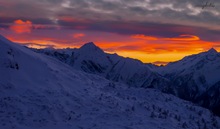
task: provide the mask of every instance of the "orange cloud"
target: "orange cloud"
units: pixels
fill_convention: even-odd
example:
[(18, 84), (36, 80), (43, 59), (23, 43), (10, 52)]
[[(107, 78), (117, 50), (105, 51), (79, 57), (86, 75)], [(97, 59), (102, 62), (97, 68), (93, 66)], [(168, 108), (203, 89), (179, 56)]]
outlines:
[(73, 38), (80, 38), (85, 36), (85, 34), (81, 33), (75, 33), (77, 34), (73, 34)]
[(162, 40), (177, 41), (196, 41), (201, 39), (198, 37), (198, 36), (186, 34), (180, 35), (179, 37), (165, 38), (159, 38), (151, 36), (147, 36), (143, 34), (137, 34), (135, 35), (131, 35), (131, 38), (139, 39), (148, 40)]
[(43, 37), (38, 39), (34, 39), (28, 36), (24, 36), (20, 35), (22, 36), (15, 36), (17, 37), (12, 36), (11, 38), (11, 36), (7, 36), (8, 39), (14, 42), (16, 42), (20, 44), (28, 46), (28, 47), (39, 48), (53, 47), (54, 48), (66, 48), (72, 47), (74, 48), (79, 46), (77, 46), (71, 45), (71, 46), (68, 44), (61, 44), (59, 43), (64, 41), (63, 40), (54, 38), (45, 38)]
[(23, 21), (19, 19), (20, 20), (15, 20), (13, 25), (10, 26), (10, 29), (17, 33), (30, 33), (32, 29), (32, 22), (27, 20), (28, 21)]
[(151, 40), (157, 40), (158, 38), (151, 36), (147, 36), (143, 34), (135, 34), (137, 35), (133, 35), (130, 37), (138, 39)]
[(179, 37), (169, 38), (164, 38), (164, 40), (168, 40), (177, 41), (196, 41), (201, 39), (197, 36), (191, 35), (184, 34), (186, 35), (180, 35)]

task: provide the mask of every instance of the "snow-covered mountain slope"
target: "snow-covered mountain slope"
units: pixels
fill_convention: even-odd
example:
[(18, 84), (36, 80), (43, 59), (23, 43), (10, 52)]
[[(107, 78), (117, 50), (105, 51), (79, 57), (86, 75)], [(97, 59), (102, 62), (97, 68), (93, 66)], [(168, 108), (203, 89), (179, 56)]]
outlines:
[(185, 74), (191, 72), (196, 72), (195, 78), (196, 77), (202, 74), (203, 74), (206, 79), (208, 85), (212, 85), (217, 82), (216, 81), (220, 80), (220, 76), (217, 76), (220, 71), (220, 63), (220, 53), (219, 53), (214, 49), (213, 48), (209, 50), (209, 51), (193, 55), (189, 56), (186, 57), (179, 61), (171, 63), (164, 67), (158, 67), (160, 73), (165, 74), (170, 74), (170, 73), (178, 75), (181, 74)]
[(12, 43), (0, 35), (0, 111), (0, 128), (3, 129), (47, 129), (51, 128), (56, 129), (114, 129), (144, 129), (148, 128), (153, 129), (176, 129), (189, 128), (193, 129), (206, 128), (211, 128), (215, 129), (219, 128), (220, 119), (216, 117), (206, 109), (196, 106), (189, 102), (177, 98), (171, 95), (165, 94), (152, 89), (130, 88), (123, 84), (111, 82), (99, 76), (89, 74), (74, 70), (69, 66), (59, 61), (49, 57), (32, 52), (28, 49)]
[(173, 88), (170, 88), (173, 90), (174, 94), (180, 97), (197, 103), (201, 105), (209, 108), (220, 115), (220, 93), (219, 95), (220, 89), (220, 54), (213, 48), (208, 51), (194, 55), (188, 56), (179, 61), (172, 63), (168, 64), (167, 66), (158, 68), (157, 70), (166, 77), (171, 80), (169, 85)]
[(77, 49), (71, 49), (65, 50), (67, 49), (59, 50), (37, 49), (33, 49), (34, 51), (48, 55), (56, 58), (59, 60), (68, 64), (74, 68), (89, 73), (100, 75), (110, 80), (112, 80), (118, 82), (123, 82), (131, 86), (136, 87), (152, 87), (157, 88), (161, 90), (166, 91), (168, 80), (164, 78), (157, 73), (152, 70), (150, 66), (142, 63), (141, 61), (129, 58), (125, 58), (117, 55), (118, 54), (110, 54), (106, 53), (94, 44), (95, 43), (90, 42), (82, 46), (81, 48)]
[(118, 82), (122, 82), (134, 87), (142, 87), (155, 88), (167, 93), (171, 93), (179, 97), (196, 103), (212, 110), (220, 116), (220, 97), (219, 93), (220, 89), (220, 76), (217, 75), (220, 73), (220, 54), (213, 48), (206, 52), (201, 53), (186, 57), (179, 61), (171, 63), (164, 67), (159, 67), (149, 64), (145, 64), (140, 61), (134, 59), (121, 57), (116, 54), (109, 54), (105, 53), (92, 42), (86, 44), (78, 49), (49, 50), (47, 49), (33, 50), (56, 58), (61, 61), (66, 63), (76, 69), (90, 73), (100, 75), (110, 80)]

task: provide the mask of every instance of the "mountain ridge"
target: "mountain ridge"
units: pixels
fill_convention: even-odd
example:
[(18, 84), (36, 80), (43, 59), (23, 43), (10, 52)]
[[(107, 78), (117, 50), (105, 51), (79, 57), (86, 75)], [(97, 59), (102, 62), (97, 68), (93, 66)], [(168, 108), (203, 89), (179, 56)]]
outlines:
[[(50, 53), (49, 55), (51, 55), (60, 60), (63, 61), (63, 58), (66, 58), (65, 62), (74, 68), (85, 72), (90, 73), (96, 74), (104, 77), (110, 80), (118, 82), (123, 82), (129, 85), (132, 85), (136, 87), (157, 87), (161, 89), (162, 90), (166, 90), (166, 86), (158, 86), (158, 82), (154, 80), (159, 80), (162, 82), (166, 82), (167, 80), (160, 76), (160, 75), (153, 71), (150, 65), (146, 65), (139, 60), (134, 59), (130, 58), (126, 58), (119, 56), (116, 54), (110, 54), (106, 53), (98, 47), (93, 43), (89, 43), (84, 45), (78, 49), (77, 50), (73, 50), (71, 56), (67, 53), (61, 53), (58, 55), (63, 55), (62, 59), (61, 57), (54, 54), (58, 52), (56, 50)], [(45, 53), (43, 49), (41, 50), (34, 50), (41, 53)], [(72, 60), (73, 61), (68, 61), (68, 60)]]
[[(209, 97), (208, 96), (209, 100), (202, 99), (200, 96), (207, 96), (206, 93), (211, 92), (215, 93), (214, 91), (210, 91), (207, 89), (214, 89), (210, 88), (217, 84), (220, 79), (217, 75), (219, 72), (216, 68), (220, 67), (215, 61), (219, 61), (220, 54), (213, 48), (212, 48), (207, 51), (199, 53), (184, 57), (183, 59), (172, 63), (170, 63), (165, 66), (158, 67), (151, 64), (144, 64), (143, 62), (129, 58), (125, 58), (115, 55), (107, 54), (103, 51), (97, 55), (92, 53), (93, 50), (86, 50), (91, 52), (89, 55), (85, 52), (80, 52), (80, 48), (73, 53), (78, 54), (82, 61), (78, 61), (72, 58), (77, 63), (77, 67), (74, 66), (74, 64), (68, 64), (75, 68), (82, 71), (99, 75), (104, 77), (110, 80), (118, 82), (122, 82), (134, 87), (155, 88), (160, 90), (166, 93), (170, 93), (175, 95), (183, 99), (185, 99), (201, 105), (212, 110), (212, 108), (220, 104), (220, 102), (217, 102), (213, 105), (207, 104), (209, 105), (204, 104), (202, 101), (206, 101), (211, 102), (213, 98)], [(213, 101), (218, 100), (220, 97), (216, 97)], [(91, 45), (97, 47), (93, 42)], [(200, 97), (201, 101), (197, 102)], [(183, 83), (180, 85), (179, 83)]]
[[(173, 81), (169, 84), (172, 88), (174, 94), (179, 97), (196, 103), (210, 109), (216, 113), (216, 114), (220, 115), (220, 100), (219, 102), (220, 97), (218, 94), (217, 96), (219, 89), (220, 77), (218, 76), (220, 71), (220, 53), (218, 53), (215, 49), (211, 48), (210, 50), (201, 53), (188, 56), (179, 61), (172, 63), (169, 64), (165, 66), (158, 69), (157, 68), (158, 72), (170, 79)], [(212, 94), (215, 95), (213, 98)]]
[[(0, 128), (9, 129), (35, 129), (39, 128), (44, 129), (52, 128), (57, 129), (63, 128), (67, 129), (78, 128), (110, 129), (114, 128), (119, 129), (125, 129), (129, 128), (142, 129), (148, 128), (155, 129), (159, 129), (163, 128), (168, 129), (176, 129), (193, 128), (197, 129), (202, 128), (211, 128), (216, 129), (220, 127), (220, 119), (212, 114), (209, 110), (199, 107), (187, 101), (182, 100), (172, 95), (162, 93), (156, 90), (150, 89), (145, 89), (129, 87), (127, 85), (110, 81), (102, 77), (73, 69), (68, 65), (58, 60), (46, 55), (36, 53), (26, 48), (10, 42), (5, 42), (0, 39), (0, 56), (1, 54), (0, 63), (0, 117)], [(8, 63), (13, 63), (16, 62), (19, 68), (13, 67), (8, 67)]]

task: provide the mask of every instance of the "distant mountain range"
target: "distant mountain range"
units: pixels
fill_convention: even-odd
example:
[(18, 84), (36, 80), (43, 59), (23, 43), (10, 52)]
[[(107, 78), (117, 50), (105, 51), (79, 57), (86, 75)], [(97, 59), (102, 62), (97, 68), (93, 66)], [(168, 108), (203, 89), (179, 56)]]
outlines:
[(147, 65), (138, 60), (127, 58), (122, 57), (116, 54), (110, 54), (106, 53), (101, 49), (94, 44), (95, 43), (90, 42), (82, 46), (81, 48), (77, 49), (62, 49), (58, 50), (54, 49), (31, 49), (39, 53), (43, 53), (47, 55), (51, 56), (69, 65), (75, 69), (89, 73), (96, 74), (104, 77), (107, 79), (117, 82), (122, 82), (134, 87), (153, 87), (162, 90), (166, 90), (166, 85), (163, 85), (168, 83), (167, 79), (163, 77), (151, 68), (157, 67), (153, 65)]
[(107, 79), (117, 82), (122, 82), (132, 87), (155, 88), (160, 90), (166, 93), (170, 93), (175, 95), (183, 99), (188, 100), (210, 109), (216, 113), (216, 114), (220, 115), (220, 73), (220, 54), (213, 48), (208, 51), (186, 57), (179, 61), (174, 62), (162, 67), (159, 67), (152, 64), (145, 64), (138, 60), (129, 58), (125, 58), (120, 56), (116, 54), (110, 54), (106, 53), (101, 49), (91, 42), (84, 45), (78, 49), (62, 49), (58, 50), (54, 49), (31, 49), (36, 52), (45, 54), (53, 57), (69, 65), (75, 69), (89, 73), (96, 74), (104, 77)]

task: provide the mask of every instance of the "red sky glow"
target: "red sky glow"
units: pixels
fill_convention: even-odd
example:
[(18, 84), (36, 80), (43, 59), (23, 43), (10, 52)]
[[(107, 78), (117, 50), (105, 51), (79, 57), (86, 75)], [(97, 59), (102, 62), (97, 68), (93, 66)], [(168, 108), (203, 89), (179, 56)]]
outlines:
[[(32, 47), (41, 48), (48, 47), (61, 48), (74, 47), (78, 48), (88, 42), (93, 42), (105, 51), (109, 53), (116, 53), (122, 56), (135, 58), (147, 63), (150, 62), (162, 63), (179, 60), (185, 56), (205, 51), (213, 47), (220, 52), (220, 28), (219, 24), (220, 18), (219, 2), (215, 2), (216, 7), (214, 8), (203, 9), (199, 8), (191, 8), (184, 2), (177, 2), (173, 0), (169, 0), (165, 2), (158, 1), (156, 2), (152, 0), (146, 1), (139, 0), (135, 1), (127, 1), (123, 0), (115, 1), (108, 1), (100, 0), (100, 2), (80, 0), (59, 0), (55, 1), (49, 0), (44, 1), (24, 0), (10, 0), (0, 2), (0, 10), (4, 10), (7, 14), (0, 12), (0, 34), (8, 38), (14, 42)], [(194, 1), (187, 1), (192, 7), (202, 2), (197, 0), (196, 0)], [(164, 9), (161, 5), (165, 5), (169, 3), (173, 6), (164, 6)]]

